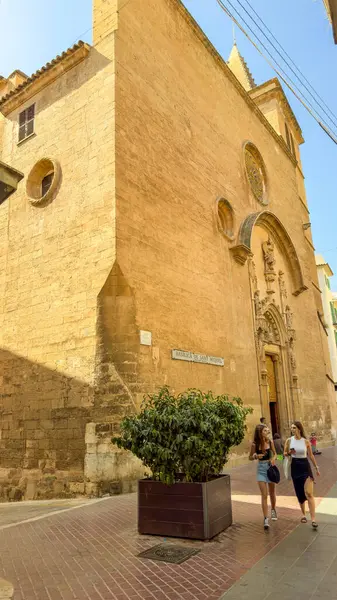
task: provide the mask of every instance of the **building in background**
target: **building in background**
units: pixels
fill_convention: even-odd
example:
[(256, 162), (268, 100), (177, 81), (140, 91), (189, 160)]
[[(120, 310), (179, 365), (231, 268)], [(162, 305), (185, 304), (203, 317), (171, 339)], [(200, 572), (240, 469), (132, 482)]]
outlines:
[(316, 262), (319, 286), (322, 294), (323, 316), (325, 326), (328, 339), (331, 367), (336, 392), (337, 390), (337, 293), (331, 291), (330, 279), (333, 275), (333, 271), (322, 255), (316, 255)]
[(308, 431), (319, 431), (324, 444), (334, 443), (337, 407), (326, 333), (319, 316), (323, 311), (315, 261), (300, 155), (302, 131), (277, 78), (256, 85), (236, 45), (227, 65), (179, 0), (134, 0), (120, 4), (118, 0), (94, 0), (93, 47), (80, 42), (28, 78), (20, 70), (1, 80), (0, 121), (0, 155), (3, 177), (11, 177), (13, 192), (0, 203), (0, 493), (4, 497), (44, 497), (129, 489), (133, 481), (144, 473), (142, 465), (110, 444), (123, 416), (138, 409), (144, 395), (167, 383), (175, 392), (191, 387), (237, 396), (254, 408), (245, 442), (235, 450), (235, 458), (246, 460), (253, 428), (262, 415), (285, 437), (294, 418), (302, 420)]
[(337, 44), (337, 0), (323, 0), (327, 13), (330, 22), (332, 26), (335, 44)]

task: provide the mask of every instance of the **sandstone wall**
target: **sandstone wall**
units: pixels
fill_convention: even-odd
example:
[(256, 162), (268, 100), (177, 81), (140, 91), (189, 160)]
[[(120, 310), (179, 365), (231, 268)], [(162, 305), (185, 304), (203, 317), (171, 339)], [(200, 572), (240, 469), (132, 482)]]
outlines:
[[(100, 353), (99, 297), (115, 262), (115, 131), (114, 127), (115, 95), (114, 32), (110, 32), (97, 47), (91, 49), (87, 58), (2, 119), (0, 159), (22, 171), (25, 176), (16, 193), (0, 206), (0, 359), (0, 497), (67, 495), (84, 491), (85, 425), (100, 413), (102, 373)], [(50, 202), (33, 206), (26, 194), (27, 178), (34, 165), (44, 157), (59, 161), (61, 176), (56, 193)], [(35, 102), (35, 135), (18, 144), (18, 113)], [(105, 409), (106, 418), (115, 419), (111, 407)], [(116, 372), (109, 378), (113, 388), (113, 380), (120, 381)], [(33, 482), (27, 491), (27, 482)]]
[[(118, 264), (135, 297), (134, 315), (138, 328), (152, 332), (152, 346), (140, 348), (139, 377), (149, 390), (165, 382), (177, 390), (192, 386), (240, 396), (255, 408), (251, 426), (259, 419), (261, 410), (257, 371), (248, 268), (235, 262), (230, 252), (231, 242), (220, 234), (216, 214), (216, 199), (220, 196), (231, 202), (234, 212), (236, 237), (241, 223), (248, 214), (265, 209), (272, 211), (283, 223), (295, 245), (308, 290), (290, 299), (297, 335), (296, 348), (300, 394), (304, 409), (303, 417), (309, 427), (315, 425), (330, 439), (332, 401), (331, 384), (327, 377), (329, 365), (324, 362), (312, 282), (313, 250), (303, 231), (302, 223), (307, 220), (307, 213), (300, 197), (295, 166), (247, 98), (240, 91), (229, 71), (203, 37), (178, 0), (135, 0), (120, 11), (116, 43), (117, 248)], [(263, 208), (249, 191), (243, 161), (243, 146), (247, 139), (256, 145), (266, 163), (269, 205)], [(170, 353), (173, 348), (225, 357), (225, 367), (172, 361)], [(261, 249), (255, 260), (262, 261)]]
[[(249, 139), (259, 150), (266, 165), (268, 208), (282, 221), (295, 245), (308, 290), (293, 297), (288, 261), (277, 246), (277, 265), (284, 270), (297, 337), (298, 404), (292, 404), (293, 416), (302, 416), (307, 426), (320, 432), (326, 442), (331, 441), (335, 406), (325, 341), (316, 315), (320, 302), (310, 237), (303, 232), (302, 223), (307, 220), (302, 184), (290, 156), (199, 31), (178, 0), (134, 0), (118, 6), (116, 0), (95, 0), (94, 43), (88, 57), (0, 122), (0, 159), (26, 174), (16, 193), (0, 206), (0, 386), (0, 498), (36, 497), (130, 489), (128, 481), (142, 474), (142, 468), (113, 447), (109, 440), (124, 415), (139, 408), (143, 394), (168, 383), (176, 392), (191, 386), (239, 396), (254, 409), (245, 443), (233, 453), (235, 461), (244, 454), (262, 410), (254, 332), (253, 297), (248, 265), (237, 264), (231, 252), (243, 220), (250, 214), (263, 209), (249, 189), (243, 161), (243, 144)], [(28, 174), (36, 162), (45, 156), (59, 161), (62, 174), (54, 199), (44, 205), (31, 205), (25, 190)], [(17, 145), (18, 113), (35, 101), (36, 109), (35, 136)], [(234, 237), (230, 240), (220, 232), (217, 210), (217, 198), (227, 199), (234, 209)], [(171, 360), (172, 348), (224, 358), (224, 366)], [(261, 247), (267, 232), (256, 230), (252, 241), (259, 285), (264, 290), (263, 257)], [(150, 346), (139, 343), (142, 329), (153, 334)]]

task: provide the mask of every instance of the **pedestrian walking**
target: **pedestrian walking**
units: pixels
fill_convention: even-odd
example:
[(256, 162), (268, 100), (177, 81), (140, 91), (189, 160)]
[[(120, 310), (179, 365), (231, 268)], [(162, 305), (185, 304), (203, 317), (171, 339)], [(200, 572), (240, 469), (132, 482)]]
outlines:
[(281, 461), (283, 460), (284, 445), (280, 435), (277, 433), (275, 433), (273, 437), (274, 445), (277, 456), (277, 459)]
[(284, 454), (291, 458), (291, 476), (298, 501), (303, 515), (301, 519), (301, 523), (307, 523), (306, 512), (306, 500), (308, 503), (313, 528), (317, 529), (318, 525), (316, 521), (315, 512), (314, 483), (314, 478), (308, 458), (308, 455), (315, 468), (318, 477), (320, 475), (319, 468), (314, 457), (309, 440), (306, 439), (303, 426), (301, 422), (295, 421), (291, 427), (292, 436), (286, 441)]
[(317, 437), (315, 432), (312, 432), (310, 438), (310, 442), (312, 451), (314, 455), (320, 455), (321, 453), (317, 448)]
[(270, 467), (275, 465), (276, 454), (274, 444), (272, 440), (270, 440), (270, 431), (263, 423), (256, 426), (254, 437), (254, 441), (252, 444), (249, 459), (258, 461), (257, 472), (257, 481), (261, 495), (261, 502), (264, 521), (264, 529), (269, 530), (268, 505), (268, 490), (271, 503), (271, 521), (277, 521), (276, 504), (276, 491), (275, 484), (268, 478), (268, 470)]

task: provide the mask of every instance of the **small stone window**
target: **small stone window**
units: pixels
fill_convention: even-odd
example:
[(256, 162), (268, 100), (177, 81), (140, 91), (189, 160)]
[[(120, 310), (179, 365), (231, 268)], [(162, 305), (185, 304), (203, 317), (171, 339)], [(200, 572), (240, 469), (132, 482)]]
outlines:
[(291, 151), (292, 153), (295, 158), (296, 158), (296, 155), (294, 141), (293, 136), (290, 132)]
[(233, 240), (234, 238), (234, 212), (232, 207), (229, 201), (221, 197), (217, 201), (217, 213), (219, 229), (228, 239)]
[(32, 135), (34, 132), (35, 105), (33, 104), (19, 114), (19, 130), (18, 141), (20, 142)]
[(291, 151), (291, 148), (290, 135), (289, 129), (286, 122), (285, 124), (286, 140), (287, 145), (290, 151)]
[(60, 182), (61, 173), (61, 169), (58, 161), (47, 158), (43, 158), (36, 163), (28, 175), (26, 189), (29, 200), (33, 204), (37, 204), (51, 200), (56, 193)]
[(42, 179), (41, 190), (41, 195), (43, 198), (50, 188), (51, 187), (54, 176), (54, 171), (53, 171), (47, 175)]
[(289, 130), (287, 123), (285, 123), (286, 141), (288, 147), (290, 151), (296, 159), (296, 157), (295, 146), (293, 136)]

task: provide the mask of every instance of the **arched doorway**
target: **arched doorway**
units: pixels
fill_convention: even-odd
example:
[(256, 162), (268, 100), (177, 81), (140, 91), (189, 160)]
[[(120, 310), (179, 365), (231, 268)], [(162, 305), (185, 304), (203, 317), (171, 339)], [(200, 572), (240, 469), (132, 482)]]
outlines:
[[(255, 333), (261, 405), (261, 412), (271, 426), (273, 433), (278, 433), (282, 436), (288, 436), (291, 421), (296, 418), (301, 418), (301, 411), (294, 346), (296, 336), (293, 327), (293, 316), (288, 305), (277, 306), (274, 298), (267, 294), (265, 298), (260, 299), (260, 292), (257, 288), (257, 282), (254, 276), (254, 261), (250, 259), (250, 269), (253, 304), (254, 329)], [(279, 283), (282, 289), (282, 278), (279, 274)]]
[(248, 215), (241, 224), (236, 243), (231, 249), (232, 255), (239, 264), (243, 265), (248, 262), (250, 281), (252, 308), (261, 408), (261, 414), (266, 417), (274, 432), (289, 436), (289, 427), (293, 419), (302, 417), (302, 409), (295, 354), (296, 335), (293, 323), (293, 312), (298, 296), (308, 289), (305, 283), (299, 259), (293, 241), (277, 216), (268, 210)]

